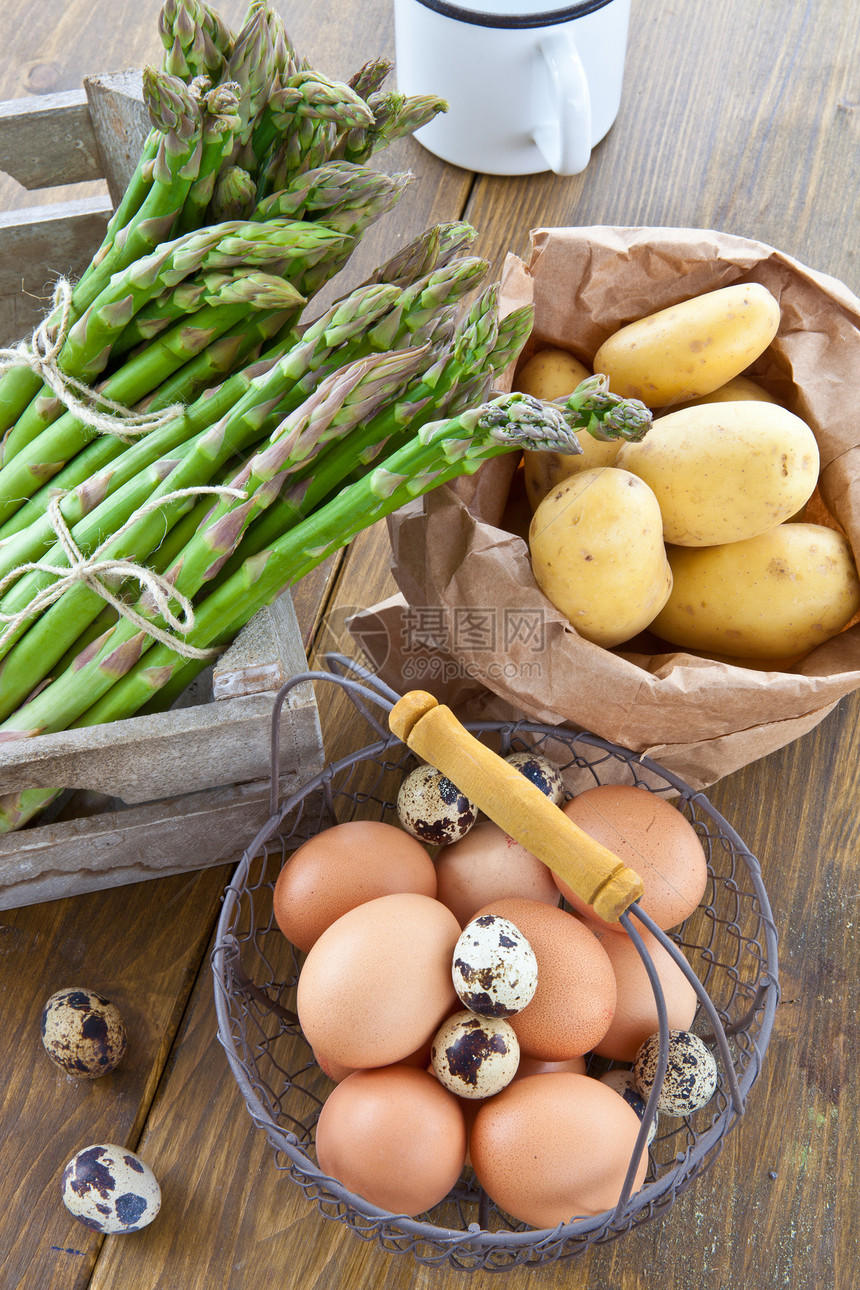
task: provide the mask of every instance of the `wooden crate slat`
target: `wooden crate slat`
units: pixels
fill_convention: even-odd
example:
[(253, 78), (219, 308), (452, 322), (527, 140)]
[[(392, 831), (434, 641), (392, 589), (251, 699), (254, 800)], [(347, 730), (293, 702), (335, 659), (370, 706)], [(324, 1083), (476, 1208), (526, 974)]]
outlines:
[(85, 91), (81, 89), (0, 102), (0, 168), (28, 190), (39, 189), (100, 179), (104, 173)]
[(92, 197), (47, 206), (0, 213), (0, 344), (12, 344), (20, 339), (38, 323), (50, 305), (54, 284), (60, 275), (80, 276), (102, 241), (112, 210), (108, 197)]
[(133, 175), (151, 127), (149, 116), (143, 98), (143, 78), (140, 69), (84, 78), (84, 85), (101, 163), (101, 173), (105, 176), (112, 202), (117, 206)]
[[(200, 869), (237, 860), (269, 817), (270, 784), (268, 780), (206, 791), (25, 830), (0, 838), (0, 911), (97, 890)], [(281, 778), (281, 800), (299, 787), (306, 777), (293, 774)]]
[[(264, 693), (78, 729), (73, 729), (0, 744), (0, 794), (34, 788), (95, 789), (129, 803), (153, 800), (180, 791), (191, 791), (258, 778), (269, 771), (272, 693)], [(284, 724), (298, 725), (298, 741), (309, 761), (320, 745), (315, 704), (298, 700), (284, 711)], [(284, 756), (293, 751), (285, 744)]]

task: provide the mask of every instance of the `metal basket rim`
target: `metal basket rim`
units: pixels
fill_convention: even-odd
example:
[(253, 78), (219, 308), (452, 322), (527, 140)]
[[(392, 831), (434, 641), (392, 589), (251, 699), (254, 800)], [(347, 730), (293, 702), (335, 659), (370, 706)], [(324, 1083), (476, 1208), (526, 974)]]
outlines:
[[(487, 1231), (473, 1224), (467, 1229), (442, 1228), (426, 1221), (380, 1209), (320, 1170), (299, 1146), (297, 1136), (282, 1129), (260, 1101), (233, 1047), (227, 1005), (226, 963), (231, 947), (227, 929), (252, 861), (286, 816), (303, 800), (346, 769), (405, 745), (393, 733), (327, 764), (276, 808), (243, 854), (224, 893), (211, 956), (219, 1040), (254, 1123), (266, 1132), (272, 1146), (282, 1151), (312, 1184), (315, 1180), (358, 1214), (376, 1224), (386, 1223), (412, 1240), (464, 1246), (469, 1254), (531, 1246), (613, 1230), (614, 1210), (543, 1229)], [(766, 984), (756, 1014), (760, 1021), (754, 1044), (756, 1057), (737, 1077), (744, 1101), (759, 1074), (772, 1032), (779, 995), (778, 972), (778, 935), (758, 859), (703, 791), (692, 789), (684, 780), (655, 761), (594, 734), (522, 718), (503, 720), (463, 722), (467, 730), (477, 735), (503, 732), (547, 735), (569, 744), (581, 743), (642, 767), (676, 790), (685, 802), (694, 803), (731, 843), (749, 871), (764, 931), (764, 960)], [(688, 1183), (701, 1171), (712, 1151), (741, 1120), (728, 1101), (707, 1130), (700, 1134), (691, 1148), (660, 1176), (646, 1183), (632, 1196), (621, 1218), (625, 1220), (619, 1235), (638, 1224), (629, 1221), (672, 1189), (681, 1163), (691, 1160)], [(282, 688), (282, 695), (304, 681), (329, 680), (349, 690), (350, 684), (342, 675), (326, 672), (306, 672), (292, 679)], [(382, 695), (355, 685), (364, 697), (384, 702), (398, 695), (381, 685)], [(273, 795), (276, 783), (277, 705), (273, 717)]]

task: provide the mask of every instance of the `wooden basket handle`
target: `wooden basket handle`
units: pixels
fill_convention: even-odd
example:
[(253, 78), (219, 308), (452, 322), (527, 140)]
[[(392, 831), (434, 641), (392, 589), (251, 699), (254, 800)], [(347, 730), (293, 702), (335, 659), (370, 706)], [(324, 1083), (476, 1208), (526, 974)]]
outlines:
[(442, 705), (428, 692), (410, 691), (397, 702), (389, 714), (389, 727), (411, 750), (451, 780), (457, 788), (502, 829), (548, 866), (606, 921), (617, 921), (625, 910), (644, 893), (641, 878), (610, 851), (583, 831), (520, 771), (470, 734), (447, 706)]

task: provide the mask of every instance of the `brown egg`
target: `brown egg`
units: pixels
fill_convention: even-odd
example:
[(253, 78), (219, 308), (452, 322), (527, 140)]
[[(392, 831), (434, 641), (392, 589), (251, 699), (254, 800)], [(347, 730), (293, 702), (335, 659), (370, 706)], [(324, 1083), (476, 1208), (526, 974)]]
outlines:
[(394, 892), (416, 892), (432, 897), (437, 893), (434, 864), (423, 844), (393, 825), (375, 821), (349, 821), (328, 828), (302, 844), (284, 865), (275, 885), (273, 900), (275, 918), (281, 931), (299, 950), (307, 951), (323, 931), (348, 910), (371, 899)]
[(478, 822), (466, 836), (441, 850), (436, 857), (437, 898), (449, 907), (464, 927), (483, 906), (499, 897), (520, 896), (554, 905), (559, 904), (559, 893), (550, 870), (523, 846), (510, 837), (496, 824), (488, 819)]
[[(641, 959), (631, 939), (623, 930), (607, 931), (592, 924), (595, 935), (606, 952), (614, 972), (617, 985), (617, 1000), (614, 1018), (607, 1032), (594, 1048), (598, 1055), (619, 1061), (632, 1062), (641, 1044), (658, 1029), (657, 1008), (653, 989)], [(670, 1029), (689, 1030), (696, 1010), (697, 998), (694, 989), (680, 968), (653, 935), (638, 926), (638, 930), (653, 959), (665, 997)]]
[(545, 1061), (521, 1055), (517, 1073), (515, 1078), (521, 1078), (527, 1075), (564, 1072), (582, 1074), (586, 1073), (586, 1061), (585, 1056), (577, 1056), (566, 1061), (556, 1062)]
[[(639, 875), (646, 891), (638, 903), (663, 930), (679, 925), (700, 903), (707, 884), (707, 869), (704, 851), (695, 829), (674, 805), (646, 789), (628, 785), (601, 785), (586, 790), (564, 805), (564, 811), (581, 829), (610, 850)], [(561, 878), (556, 878), (558, 888), (574, 908), (596, 923), (604, 922)], [(617, 924), (603, 923), (617, 931)]]
[[(613, 1090), (582, 1074), (557, 1073), (534, 1075), (515, 1080), (493, 1098), (480, 1105), (470, 1133), (470, 1156), (477, 1178), (492, 1200), (511, 1216), (536, 1228), (553, 1227), (576, 1216), (599, 1214), (617, 1204), (641, 1124), (634, 1111)], [(640, 1155), (634, 1181), (634, 1192), (642, 1186), (647, 1166), (647, 1150)]]
[(316, 1130), (317, 1159), (322, 1170), (371, 1203), (390, 1212), (416, 1216), (443, 1200), (457, 1181), (464, 1166), (467, 1143), (466, 1121), (458, 1099), (425, 1070), (398, 1064), (375, 1069), (356, 1071), (344, 1079), (331, 1093), (322, 1107)]
[(609, 958), (594, 935), (582, 921), (559, 907), (520, 897), (507, 897), (492, 901), (479, 912), (496, 914), (509, 919), (525, 936), (536, 956), (538, 967), (537, 989), (530, 1003), (509, 1019), (524, 1055), (548, 1061), (560, 1061), (583, 1055), (594, 1047), (607, 1031), (614, 1015), (616, 990), (615, 978)]
[[(314, 1051), (313, 1056), (323, 1073), (335, 1083), (339, 1083), (356, 1069), (334, 1061), (325, 1055)], [(429, 1040), (413, 1053), (402, 1059), (401, 1064), (419, 1067), (425, 1070), (429, 1067), (432, 1043)]]
[(397, 893), (382, 896), (351, 909), (323, 932), (309, 952), (299, 975), (296, 1006), (303, 1033), (311, 1047), (334, 1063), (355, 1068), (377, 1067), (402, 1061), (432, 1037), (441, 1022), (457, 1002), (451, 972), (453, 950), (462, 929), (451, 911), (432, 897), (414, 893)]

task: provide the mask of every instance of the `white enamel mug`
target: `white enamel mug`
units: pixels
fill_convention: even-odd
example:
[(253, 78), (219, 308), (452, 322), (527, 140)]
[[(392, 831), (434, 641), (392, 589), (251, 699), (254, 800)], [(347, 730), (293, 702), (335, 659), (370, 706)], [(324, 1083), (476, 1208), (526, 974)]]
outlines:
[(415, 138), (433, 154), (450, 163), (485, 174), (522, 175), (550, 170), (562, 175), (578, 174), (586, 168), (593, 147), (605, 136), (615, 120), (620, 105), (631, 0), (585, 0), (556, 6), (545, 0), (394, 0), (396, 77), (399, 90), (409, 95), (436, 95), (446, 100), (450, 108), (416, 133)]

